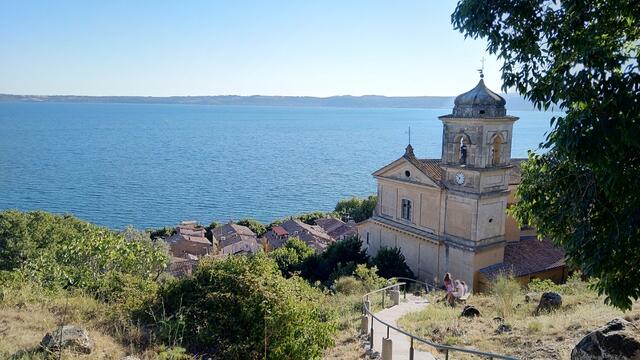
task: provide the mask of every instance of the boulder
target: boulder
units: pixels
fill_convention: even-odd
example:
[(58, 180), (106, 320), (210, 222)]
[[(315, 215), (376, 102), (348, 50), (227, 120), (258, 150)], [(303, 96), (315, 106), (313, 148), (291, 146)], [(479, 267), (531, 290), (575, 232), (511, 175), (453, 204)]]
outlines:
[(52, 331), (47, 333), (42, 339), (41, 344), (44, 349), (48, 351), (54, 352), (64, 348), (68, 348), (76, 352), (87, 354), (91, 353), (95, 344), (93, 340), (89, 336), (88, 332), (79, 326), (71, 325), (64, 325), (63, 327), (59, 327)]
[(140, 358), (136, 356), (132, 355), (128, 355), (130, 356), (126, 356), (120, 359), (121, 360), (140, 360)]
[(475, 306), (471, 305), (465, 305), (462, 311), (460, 316), (465, 317), (473, 317), (480, 316), (480, 312), (479, 311)]
[(544, 292), (541, 297), (536, 311), (538, 313), (542, 311), (551, 311), (559, 309), (562, 305), (562, 299), (561, 295), (555, 292)]
[(594, 360), (598, 359), (621, 360), (640, 360), (640, 328), (624, 319), (616, 318), (607, 323), (606, 325), (595, 330), (584, 337), (574, 348), (571, 353), (571, 360)]

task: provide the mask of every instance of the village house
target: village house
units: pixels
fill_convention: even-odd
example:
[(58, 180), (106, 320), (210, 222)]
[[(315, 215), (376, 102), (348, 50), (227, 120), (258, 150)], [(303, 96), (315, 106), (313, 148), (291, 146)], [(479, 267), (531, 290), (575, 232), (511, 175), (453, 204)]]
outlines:
[(179, 226), (176, 227), (176, 233), (165, 239), (170, 248), (170, 251), (173, 256), (179, 258), (197, 258), (214, 253), (215, 249), (213, 245), (206, 237), (204, 228), (193, 223), (182, 222)]
[(440, 159), (417, 159), (411, 144), (407, 146), (403, 156), (373, 173), (377, 183), (378, 202), (372, 217), (358, 224), (358, 232), (369, 255), (374, 256), (381, 247), (399, 247), (404, 255), (407, 263), (419, 279), (438, 284), (447, 272), (464, 281), (474, 290), (484, 290), (491, 278), (501, 271), (512, 271), (523, 283), (534, 277), (563, 281), (566, 275), (563, 251), (548, 243), (536, 240), (534, 229), (520, 229), (515, 220), (506, 213), (507, 208), (516, 202), (515, 190), (520, 181), (520, 164), (524, 159), (511, 159), (513, 125), (518, 118), (507, 114), (504, 99), (487, 88), (481, 78), (476, 87), (456, 98), (452, 113), (438, 118), (443, 122), (442, 155)]
[(315, 220), (316, 225), (320, 226), (331, 238), (337, 241), (339, 240), (343, 240), (351, 236), (357, 235), (357, 228), (355, 223), (352, 219), (345, 223), (345, 222), (339, 219), (331, 217), (327, 217)]
[(212, 230), (213, 236), (218, 241), (219, 255), (250, 255), (258, 253), (261, 249), (261, 247), (258, 243), (256, 234), (252, 230), (245, 226), (239, 225), (230, 221), (229, 223), (218, 227)]
[(324, 251), (328, 245), (335, 241), (323, 228), (317, 225), (310, 225), (303, 222), (298, 219), (288, 219), (280, 225), (274, 227), (264, 235), (263, 241), (268, 249), (271, 250), (281, 247), (289, 237), (295, 237), (299, 238), (318, 253)]

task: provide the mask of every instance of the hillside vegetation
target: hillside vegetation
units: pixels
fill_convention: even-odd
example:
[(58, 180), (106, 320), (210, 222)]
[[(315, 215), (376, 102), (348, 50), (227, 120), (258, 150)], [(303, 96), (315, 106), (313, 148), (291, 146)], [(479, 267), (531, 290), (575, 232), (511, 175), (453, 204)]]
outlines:
[[(63, 216), (42, 212), (21, 212), (11, 210), (0, 213), (0, 359), (42, 359), (61, 355), (66, 359), (119, 359), (132, 354), (144, 359), (196, 359), (205, 358), (248, 359), (284, 359), (357, 358), (361, 351), (355, 339), (360, 311), (362, 292), (385, 283), (372, 261), (361, 249), (361, 241), (356, 237), (331, 244), (323, 254), (317, 254), (299, 239), (291, 238), (283, 248), (253, 256), (231, 256), (224, 259), (202, 259), (191, 277), (175, 278), (164, 272), (168, 260), (167, 246), (160, 240), (151, 240), (149, 234), (132, 228), (116, 231), (97, 226), (67, 215)], [(64, 325), (77, 325), (88, 331), (95, 342), (95, 349), (88, 355), (66, 351), (51, 351), (39, 345), (44, 335)], [(407, 264), (392, 258), (390, 263), (403, 268)]]
[[(581, 281), (579, 275), (571, 277), (565, 285), (556, 285), (549, 281), (533, 281), (528, 288), (523, 288), (514, 280), (508, 277), (502, 277), (493, 282), (493, 293), (474, 295), (467, 301), (480, 311), (481, 316), (476, 318), (460, 317), (462, 306), (453, 307), (437, 301), (445, 295), (439, 292), (431, 296), (432, 303), (422, 311), (405, 315), (399, 322), (401, 327), (417, 335), (435, 342), (457, 346), (474, 348), (479, 350), (512, 355), (518, 358), (542, 360), (555, 359), (569, 359), (572, 348), (588, 333), (617, 317), (621, 317), (631, 321), (640, 321), (640, 302), (634, 303), (630, 311), (625, 312), (605, 304), (603, 298), (590, 288), (589, 283)], [(544, 291), (555, 291), (562, 295), (562, 306), (557, 311), (536, 313), (539, 297)], [(456, 353), (456, 359), (474, 358)]]

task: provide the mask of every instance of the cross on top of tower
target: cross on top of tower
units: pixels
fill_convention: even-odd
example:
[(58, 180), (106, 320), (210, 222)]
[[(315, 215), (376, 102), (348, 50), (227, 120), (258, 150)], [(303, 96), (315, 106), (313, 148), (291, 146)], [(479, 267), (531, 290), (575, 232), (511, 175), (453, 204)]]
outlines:
[(480, 75), (481, 80), (484, 76), (483, 71), (484, 73), (484, 65), (486, 60), (483, 56), (481, 59), (481, 67), (478, 71)]

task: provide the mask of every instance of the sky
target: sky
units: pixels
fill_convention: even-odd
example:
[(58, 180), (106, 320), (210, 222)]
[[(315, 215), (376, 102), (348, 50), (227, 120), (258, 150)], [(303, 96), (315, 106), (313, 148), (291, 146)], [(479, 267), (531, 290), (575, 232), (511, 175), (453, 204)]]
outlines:
[(495, 91), (500, 90), (500, 63), (485, 51), (486, 41), (467, 39), (453, 28), (449, 20), (457, 1), (425, 0), (292, 0), (174, 1), (158, 0), (60, 1), (0, 0), (0, 93), (43, 95), (114, 95), (161, 96), (184, 95), (267, 95), (312, 96), (355, 95), (415, 96), (456, 95), (472, 88), (477, 82), (481, 59), (485, 58), (485, 83)]

